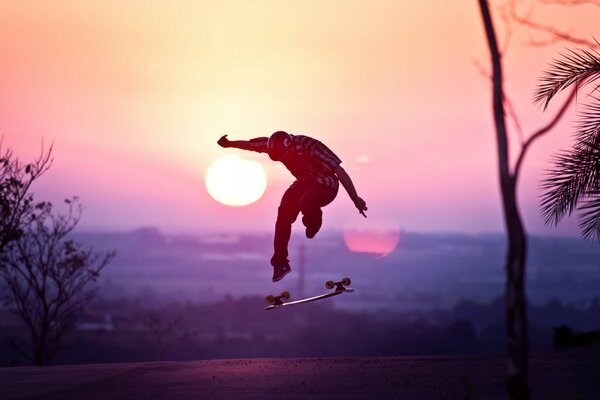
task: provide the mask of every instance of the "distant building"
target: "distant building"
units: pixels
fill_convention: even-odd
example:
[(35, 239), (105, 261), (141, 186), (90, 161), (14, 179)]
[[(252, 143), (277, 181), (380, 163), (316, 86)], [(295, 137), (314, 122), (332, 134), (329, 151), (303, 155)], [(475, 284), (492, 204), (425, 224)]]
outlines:
[(112, 317), (110, 313), (106, 312), (103, 320), (91, 321), (86, 321), (79, 324), (76, 329), (80, 331), (110, 331), (114, 330), (114, 327)]

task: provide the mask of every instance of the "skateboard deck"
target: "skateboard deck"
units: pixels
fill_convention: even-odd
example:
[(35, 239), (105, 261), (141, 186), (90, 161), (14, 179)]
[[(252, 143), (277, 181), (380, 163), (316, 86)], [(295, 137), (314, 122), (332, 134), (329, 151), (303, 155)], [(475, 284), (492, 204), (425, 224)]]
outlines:
[(284, 299), (289, 299), (289, 292), (285, 291), (278, 296), (267, 296), (266, 300), (269, 304), (264, 310), (270, 310), (281, 307), (301, 304), (315, 301), (342, 294), (343, 293), (350, 293), (354, 291), (354, 289), (346, 286), (351, 284), (350, 278), (345, 278), (338, 282), (330, 281), (326, 282), (326, 289), (335, 289), (334, 291), (311, 297), (288, 302), (283, 302)]

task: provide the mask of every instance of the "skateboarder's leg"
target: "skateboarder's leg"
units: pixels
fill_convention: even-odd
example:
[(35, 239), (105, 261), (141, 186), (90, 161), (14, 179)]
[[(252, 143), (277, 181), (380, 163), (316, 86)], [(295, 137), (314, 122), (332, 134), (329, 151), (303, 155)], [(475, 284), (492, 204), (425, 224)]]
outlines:
[(320, 229), (322, 222), (322, 208), (332, 202), (335, 198), (337, 194), (337, 190), (319, 184), (315, 184), (308, 190), (304, 194), (300, 199), (299, 206), (303, 214), (302, 221), (306, 229), (306, 234), (307, 238), (313, 238)]
[(292, 224), (296, 220), (300, 210), (298, 201), (303, 192), (301, 186), (295, 181), (286, 191), (282, 197), (278, 210), (277, 220), (275, 225), (274, 246), (274, 253), (270, 263), (272, 264), (285, 261), (287, 264), (288, 250), (288, 245), (291, 235)]

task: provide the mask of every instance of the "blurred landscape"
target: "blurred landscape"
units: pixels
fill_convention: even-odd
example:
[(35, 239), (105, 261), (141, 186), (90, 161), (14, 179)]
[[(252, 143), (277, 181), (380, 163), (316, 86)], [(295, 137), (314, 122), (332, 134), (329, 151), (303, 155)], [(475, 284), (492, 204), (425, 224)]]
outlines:
[[(343, 233), (335, 231), (321, 232), (317, 240), (308, 240), (296, 231), (289, 245), (293, 272), (276, 285), (271, 282), (271, 269), (268, 263), (272, 246), (272, 233), (240, 234), (166, 234), (153, 227), (119, 233), (77, 233), (74, 238), (101, 251), (115, 250), (118, 256), (102, 271), (97, 293), (79, 322), (75, 331), (65, 338), (65, 348), (57, 354), (54, 364), (138, 361), (166, 359), (180, 360), (255, 357), (353, 356), (380, 356), (504, 352), (504, 236), (499, 235), (424, 234), (401, 232), (398, 247), (387, 256), (350, 252), (344, 242)], [(553, 328), (565, 324), (579, 333), (600, 328), (600, 248), (575, 238), (552, 238), (530, 237), (527, 283), (531, 349), (546, 350), (553, 347)], [(356, 292), (313, 303), (265, 312), (264, 296), (288, 290), (293, 299), (324, 293), (326, 280), (338, 280), (349, 276)], [(27, 347), (27, 330), (18, 319), (2, 309), (0, 321), (0, 366), (27, 365), (28, 361), (15, 350), (15, 344)]]

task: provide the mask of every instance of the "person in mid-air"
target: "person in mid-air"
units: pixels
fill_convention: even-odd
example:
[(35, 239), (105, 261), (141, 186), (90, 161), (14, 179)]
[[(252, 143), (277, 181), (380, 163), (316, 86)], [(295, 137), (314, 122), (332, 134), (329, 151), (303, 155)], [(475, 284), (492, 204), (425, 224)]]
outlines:
[(301, 212), (307, 238), (313, 238), (321, 228), (322, 222), (322, 208), (332, 202), (336, 197), (340, 181), (359, 212), (366, 217), (366, 202), (358, 195), (351, 179), (345, 170), (341, 166), (341, 160), (326, 146), (316, 139), (302, 135), (292, 135), (282, 131), (277, 131), (269, 137), (260, 137), (249, 140), (242, 140), (230, 141), (225, 134), (216, 142), (225, 149), (230, 147), (262, 153), (267, 153), (272, 160), (282, 162), (297, 180), (287, 190), (282, 197), (279, 208), (275, 227), (274, 244), (274, 253), (270, 261), (273, 268), (273, 282), (277, 282), (291, 271), (290, 263), (288, 259), (288, 244), (291, 234), (291, 226)]

